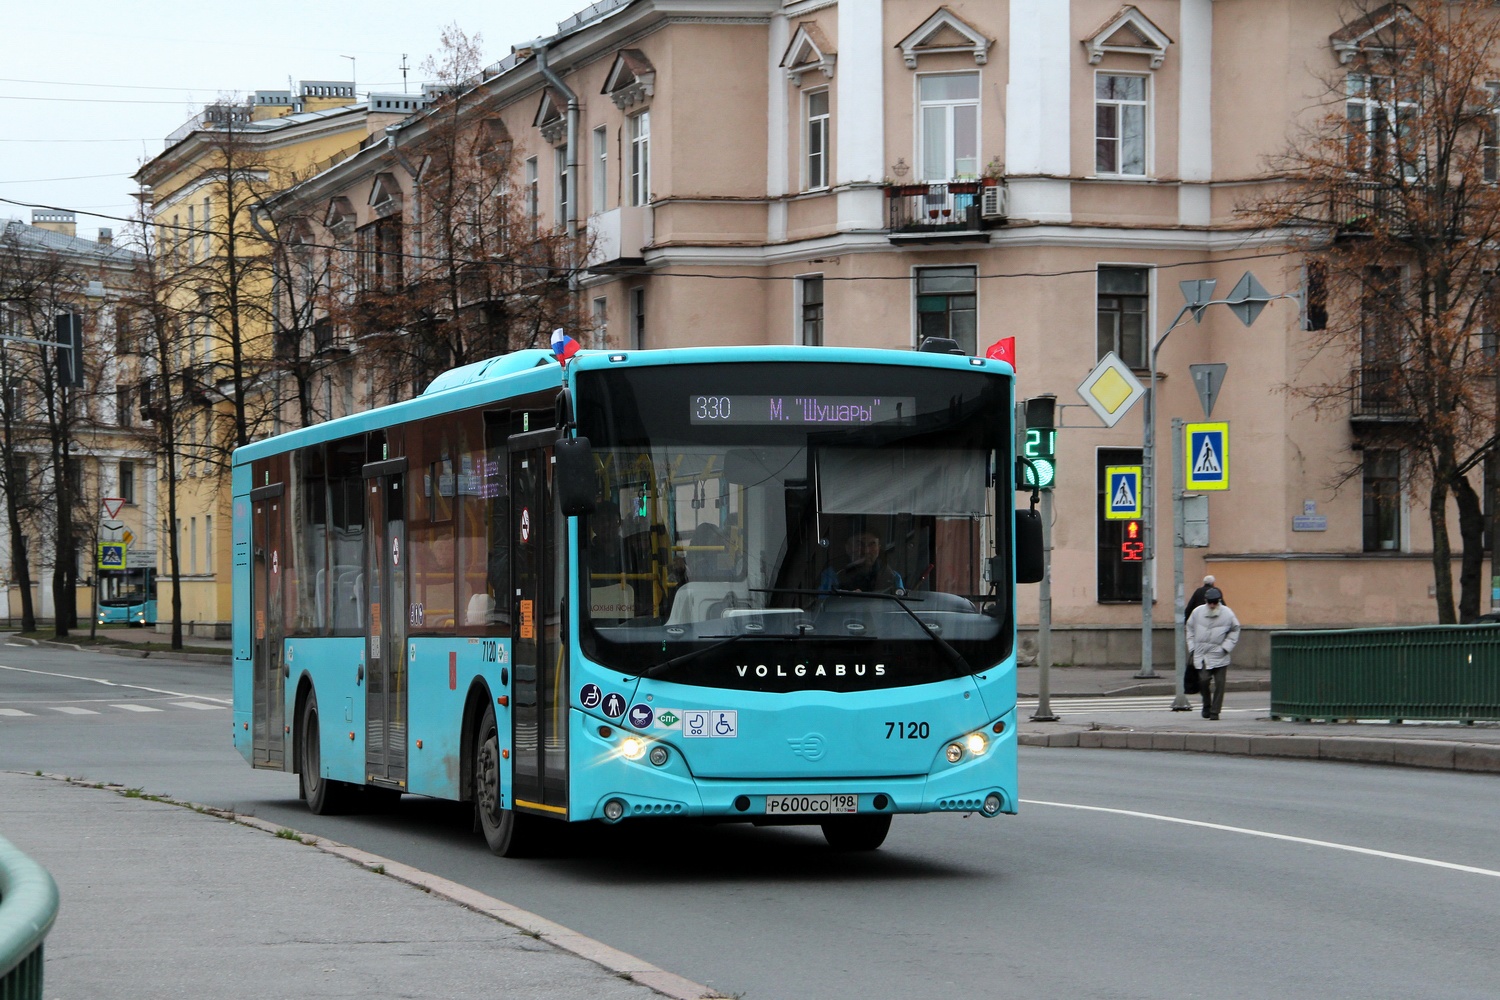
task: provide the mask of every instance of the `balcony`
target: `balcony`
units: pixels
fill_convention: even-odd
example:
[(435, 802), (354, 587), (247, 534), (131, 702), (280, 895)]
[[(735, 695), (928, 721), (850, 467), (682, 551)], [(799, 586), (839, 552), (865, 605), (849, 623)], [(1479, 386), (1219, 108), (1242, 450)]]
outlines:
[(1416, 418), (1411, 405), (1405, 395), (1406, 386), (1399, 371), (1393, 366), (1372, 365), (1355, 368), (1351, 373), (1351, 422), (1357, 425), (1404, 424), (1415, 422)]
[(1002, 182), (987, 179), (983, 181), (973, 181), (887, 186), (886, 191), (888, 210), (888, 228), (892, 242), (953, 241), (988, 241), (988, 230), (1005, 224), (1007, 220), (1007, 190)]
[(592, 273), (601, 273), (624, 268), (637, 268), (644, 265), (644, 249), (654, 239), (654, 220), (650, 206), (624, 206), (592, 216), (589, 221), (593, 242), (587, 265)]

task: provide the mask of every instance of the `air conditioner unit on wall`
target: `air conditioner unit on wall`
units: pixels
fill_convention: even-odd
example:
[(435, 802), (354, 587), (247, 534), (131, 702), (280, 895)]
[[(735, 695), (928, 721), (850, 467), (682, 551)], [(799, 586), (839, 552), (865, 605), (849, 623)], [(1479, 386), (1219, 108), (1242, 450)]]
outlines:
[(982, 187), (980, 213), (982, 218), (989, 219), (1005, 218), (1008, 214), (1007, 195), (1007, 187), (1002, 183)]

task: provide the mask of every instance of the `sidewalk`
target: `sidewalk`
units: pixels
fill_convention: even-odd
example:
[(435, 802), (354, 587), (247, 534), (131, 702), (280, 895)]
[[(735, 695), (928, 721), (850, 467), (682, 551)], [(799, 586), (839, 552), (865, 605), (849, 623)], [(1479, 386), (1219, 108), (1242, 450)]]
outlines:
[(62, 897), (57, 921), (46, 940), (45, 995), (49, 1000), (197, 998), (211, 993), (332, 1000), (360, 996), (455, 998), (544, 995), (569, 1000), (649, 1000), (660, 995), (688, 1000), (719, 994), (546, 920), (462, 886), (334, 842), (303, 840), (253, 817), (227, 821), (222, 815), (45, 776), (0, 771), (0, 834), (52, 874)]
[[(1394, 724), (1386, 722), (1299, 722), (1271, 720), (1264, 710), (1252, 713), (1226, 713), (1220, 721), (1210, 721), (1200, 716), (1201, 698), (1189, 695), (1190, 711), (1120, 711), (1116, 705), (1101, 704), (1099, 699), (1137, 695), (1170, 696), (1176, 691), (1170, 667), (1158, 680), (1134, 678), (1135, 668), (1054, 667), (1049, 673), (1050, 707), (1057, 722), (1032, 722), (1038, 686), (1037, 667), (1018, 668), (1018, 691), (1023, 702), (1018, 713), (1019, 743), (1024, 746), (1180, 751), (1396, 765), (1500, 774), (1500, 722), (1460, 725), (1456, 723)], [(1270, 671), (1232, 668), (1228, 692), (1270, 692)]]

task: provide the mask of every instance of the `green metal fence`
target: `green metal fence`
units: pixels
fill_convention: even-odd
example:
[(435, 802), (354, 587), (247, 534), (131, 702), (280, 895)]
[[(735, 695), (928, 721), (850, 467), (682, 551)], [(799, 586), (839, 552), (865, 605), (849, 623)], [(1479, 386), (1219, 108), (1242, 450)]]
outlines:
[(0, 1000), (43, 1000), (43, 942), (56, 917), (58, 909), (58, 891), (50, 874), (0, 836)]
[(1278, 632), (1271, 635), (1271, 716), (1296, 720), (1319, 719), (1443, 720), (1450, 721), (1500, 720), (1500, 625), (1477, 625)]

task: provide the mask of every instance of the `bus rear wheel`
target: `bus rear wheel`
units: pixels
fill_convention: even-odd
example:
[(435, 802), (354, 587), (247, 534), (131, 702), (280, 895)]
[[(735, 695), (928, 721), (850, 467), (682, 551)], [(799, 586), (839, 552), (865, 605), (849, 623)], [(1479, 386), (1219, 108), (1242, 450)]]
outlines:
[(529, 852), (531, 819), (501, 806), (499, 793), (500, 755), (497, 724), (493, 706), (488, 704), (476, 735), (473, 772), (473, 795), (478, 826), (493, 854), (503, 857), (522, 857)]
[(327, 778), (322, 775), (319, 716), (316, 695), (309, 691), (298, 729), (298, 764), (300, 797), (305, 799), (311, 812), (318, 815), (332, 815), (347, 811), (355, 789), (346, 783)]
[(833, 818), (822, 822), (821, 828), (827, 843), (836, 851), (874, 851), (882, 845), (890, 829), (892, 817), (887, 815), (865, 815)]

